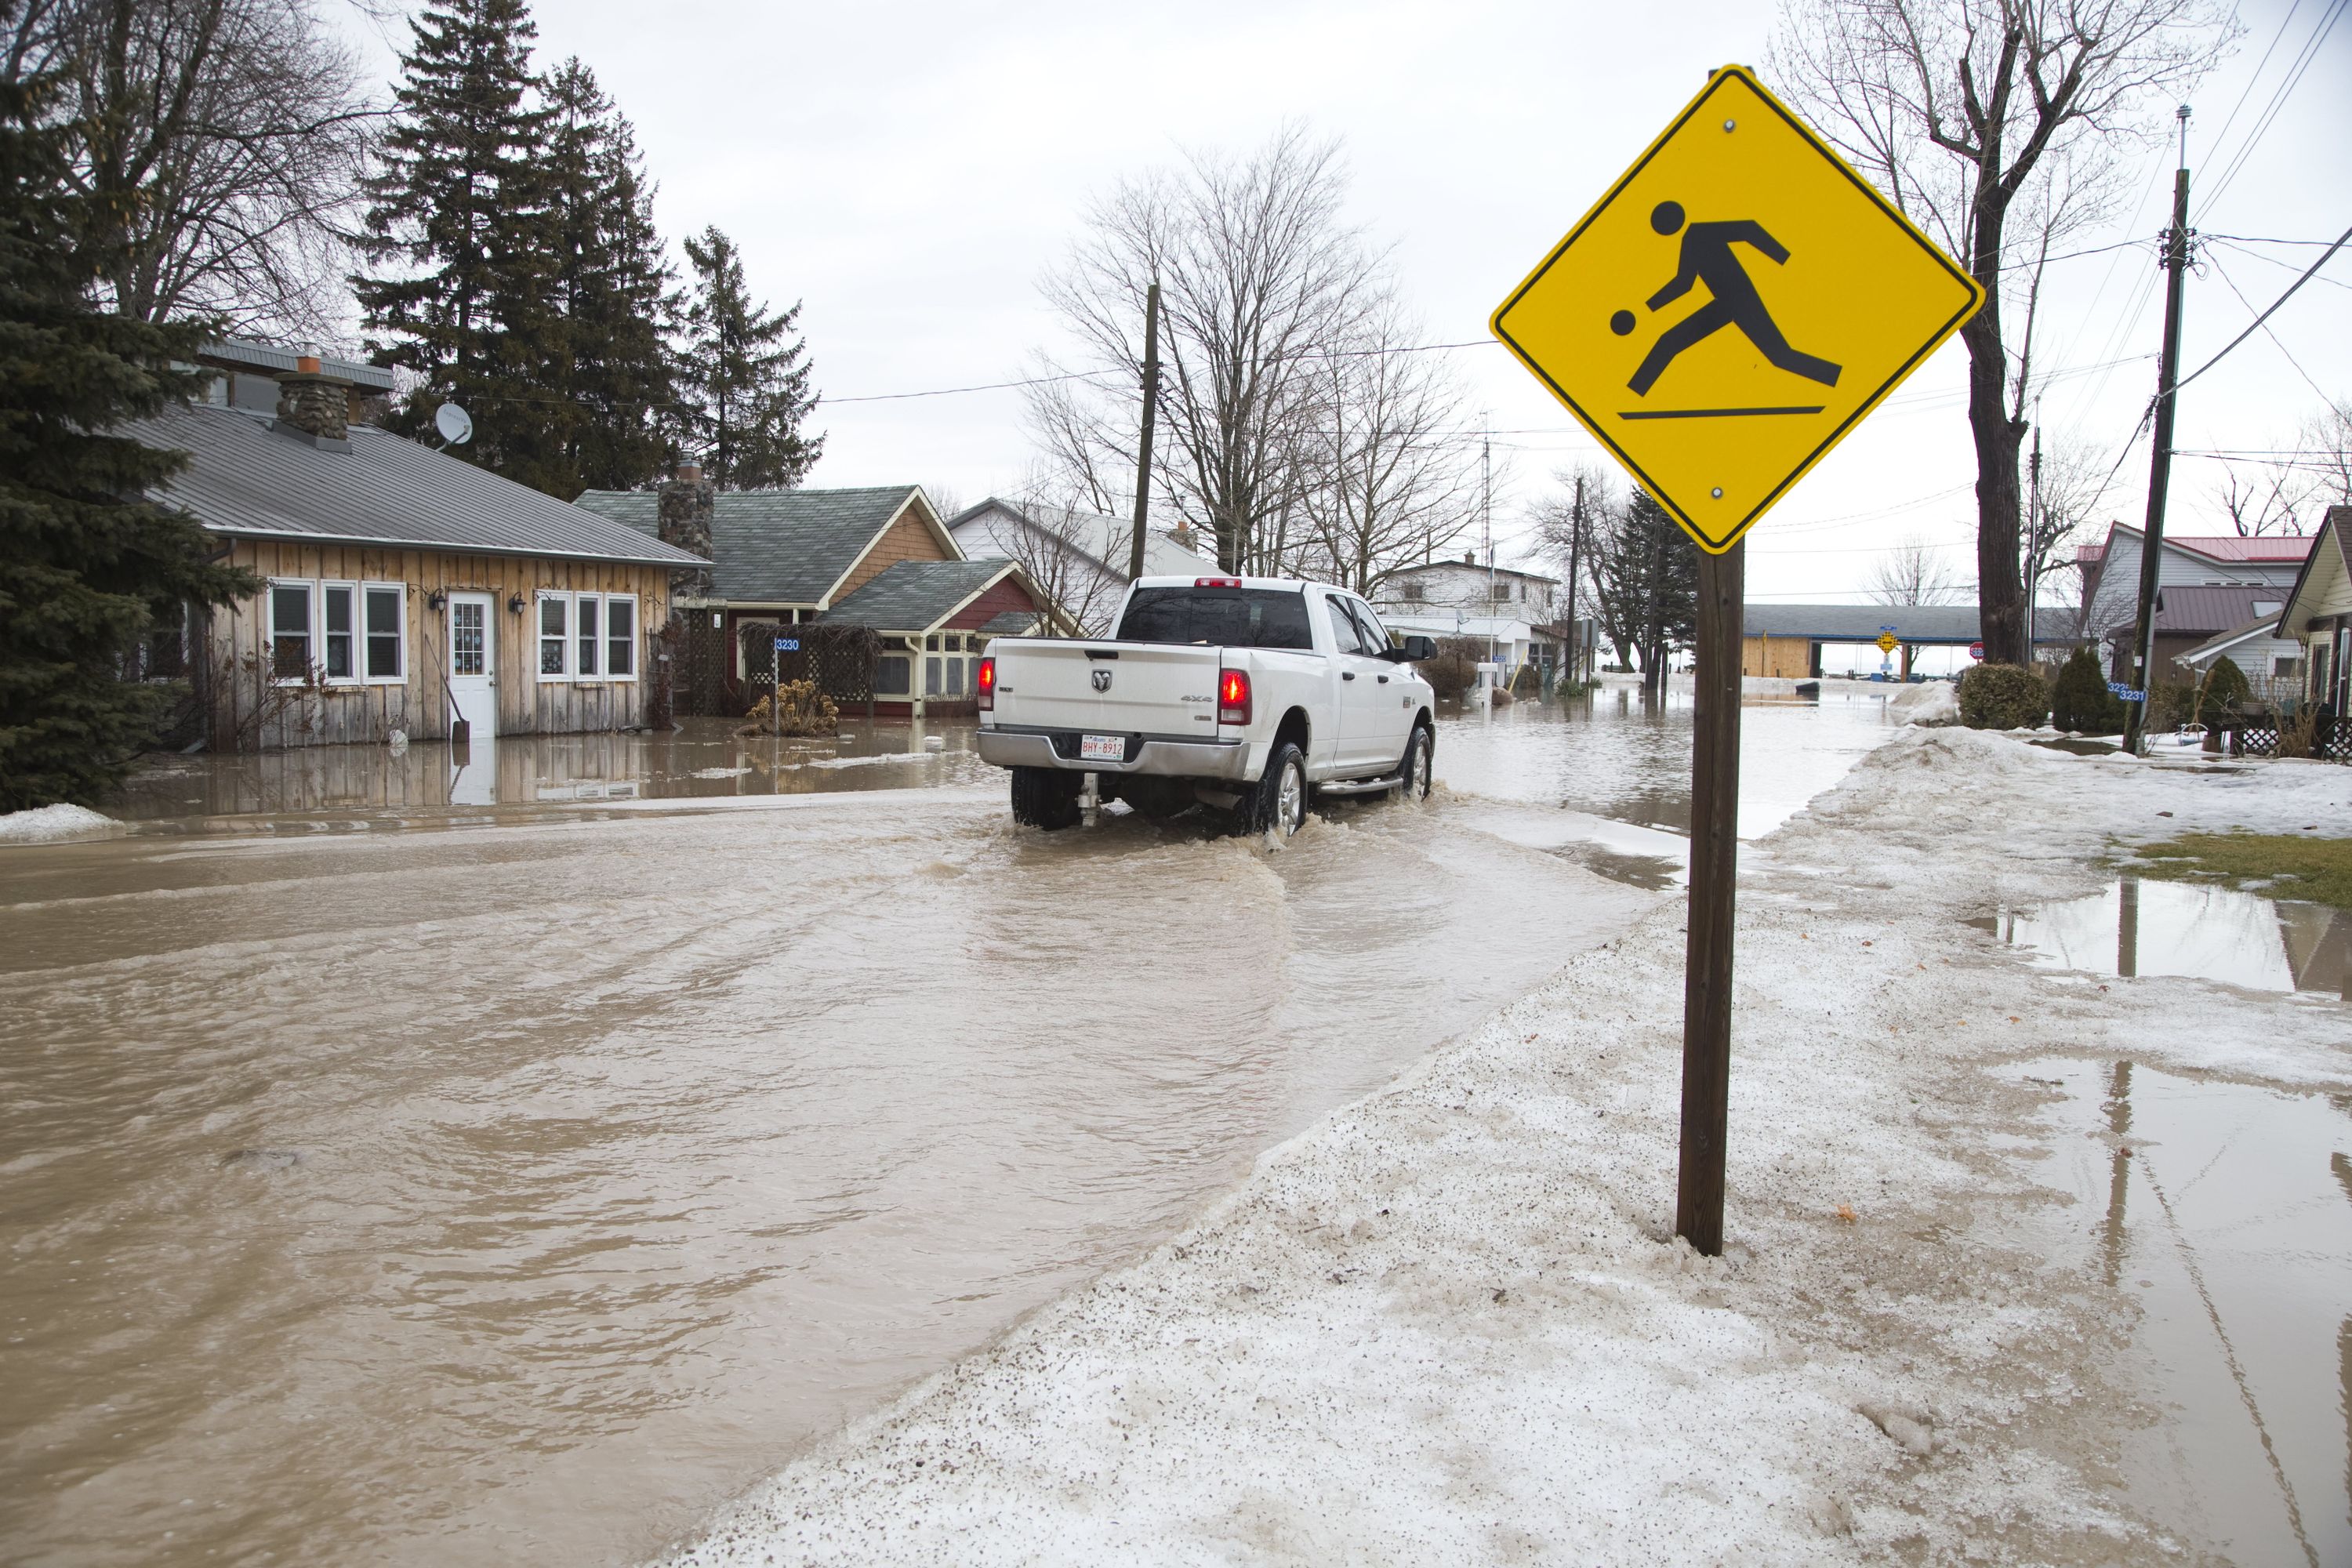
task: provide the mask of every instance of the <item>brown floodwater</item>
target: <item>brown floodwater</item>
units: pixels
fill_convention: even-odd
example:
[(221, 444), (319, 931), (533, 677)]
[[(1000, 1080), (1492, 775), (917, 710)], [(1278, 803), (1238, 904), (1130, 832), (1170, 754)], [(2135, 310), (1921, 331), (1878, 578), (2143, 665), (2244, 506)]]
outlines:
[[(462, 759), (434, 746), (172, 761), (136, 781), (121, 838), (0, 850), (0, 1558), (26, 1563), (630, 1562), (650, 1555), (808, 1443), (1181, 1224), (1267, 1148), (1381, 1081), (1618, 929), (1654, 894), (1603, 878), (1616, 832), (1663, 866), (1678, 841), (1645, 823), (1687, 753), (1687, 716), (1622, 714), (1447, 721), (1438, 757), (1452, 791), (1427, 805), (1344, 805), (1276, 854), (1185, 820), (1156, 827), (1127, 816), (1057, 837), (1014, 830), (966, 728), (849, 730), (848, 741), (738, 742), (716, 726), (678, 735), (511, 739)], [(1840, 752), (1805, 763), (1826, 784), (1882, 733), (1874, 714), (1750, 716), (1762, 816), (1785, 815), (1786, 755)]]

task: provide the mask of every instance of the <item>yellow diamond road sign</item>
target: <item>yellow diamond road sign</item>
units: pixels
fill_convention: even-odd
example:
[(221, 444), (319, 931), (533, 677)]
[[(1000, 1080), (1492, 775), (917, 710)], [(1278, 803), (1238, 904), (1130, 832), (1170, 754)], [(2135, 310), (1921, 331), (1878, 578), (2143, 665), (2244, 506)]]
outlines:
[(1884, 653), (1892, 653), (1899, 645), (1899, 639), (1891, 633), (1882, 633), (1876, 640), (1876, 645)]
[(1492, 316), (1493, 331), (1706, 549), (1720, 554), (1979, 306), (1980, 288), (1740, 67), (1725, 67)]

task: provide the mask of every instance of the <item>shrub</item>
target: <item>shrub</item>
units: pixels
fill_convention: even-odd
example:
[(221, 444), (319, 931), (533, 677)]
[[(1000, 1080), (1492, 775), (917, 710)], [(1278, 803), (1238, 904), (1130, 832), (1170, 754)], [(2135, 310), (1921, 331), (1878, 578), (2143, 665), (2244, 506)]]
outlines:
[(1958, 696), (1961, 722), (1973, 729), (2020, 729), (2039, 726), (2050, 711), (2049, 689), (2039, 675), (2024, 668), (2004, 664), (1979, 664), (1968, 670), (1959, 680)]
[(772, 697), (761, 697), (735, 732), (740, 737), (776, 734), (797, 736), (832, 735), (837, 728), (838, 713), (836, 703), (817, 690), (813, 681), (785, 681)]
[(2245, 672), (2225, 655), (2217, 660), (2204, 680), (2198, 717), (2201, 719), (2242, 709), (2252, 696), (2250, 683)]
[(1438, 656), (1419, 665), (1420, 670), (1440, 700), (1459, 700), (1475, 682), (1477, 663), (1486, 658), (1486, 645), (1482, 639), (1457, 637), (1437, 638)]
[(2125, 705), (2107, 689), (2105, 675), (2091, 646), (2078, 647), (2061, 670), (2051, 692), (2051, 721), (2056, 729), (2096, 734), (2120, 733), (2125, 724)]

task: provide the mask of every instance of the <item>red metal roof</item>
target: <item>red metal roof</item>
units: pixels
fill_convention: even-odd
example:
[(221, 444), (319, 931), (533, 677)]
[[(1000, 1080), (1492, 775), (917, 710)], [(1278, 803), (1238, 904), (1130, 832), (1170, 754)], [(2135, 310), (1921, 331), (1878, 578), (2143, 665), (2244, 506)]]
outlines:
[(2242, 562), (2278, 563), (2300, 563), (2309, 553), (2313, 542), (2313, 535), (2277, 535), (2252, 537), (2224, 536), (2211, 537), (2168, 537), (2166, 542), (2219, 559)]

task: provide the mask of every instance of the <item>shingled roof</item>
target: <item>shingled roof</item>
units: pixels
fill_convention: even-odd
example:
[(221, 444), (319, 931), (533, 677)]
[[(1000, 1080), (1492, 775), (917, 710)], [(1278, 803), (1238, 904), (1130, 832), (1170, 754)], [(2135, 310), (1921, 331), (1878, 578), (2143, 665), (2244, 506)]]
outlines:
[[(842, 580), (873, 542), (919, 492), (914, 485), (825, 490), (803, 489), (721, 492), (715, 497), (712, 527), (714, 597), (739, 604), (814, 606)], [(658, 537), (657, 495), (652, 491), (590, 490), (574, 504), (651, 538)]]
[(976, 595), (1015, 570), (1013, 563), (1003, 560), (904, 562), (892, 565), (826, 611), (819, 619), (871, 626), (887, 631), (924, 631), (944, 620)]
[(188, 510), (212, 531), (225, 535), (289, 538), (500, 554), (556, 556), (665, 565), (700, 564), (699, 558), (432, 448), (372, 426), (352, 426), (344, 445), (321, 445), (246, 411), (197, 405), (175, 407), (122, 428), (143, 445), (188, 452), (189, 462), (159, 497)]

